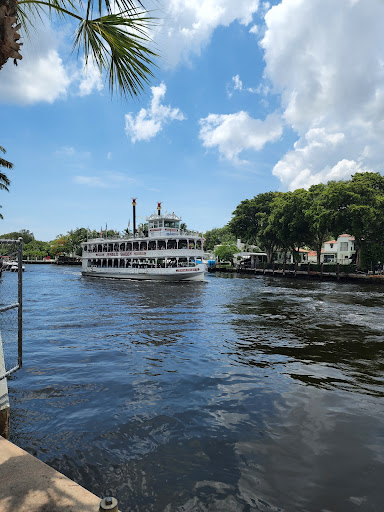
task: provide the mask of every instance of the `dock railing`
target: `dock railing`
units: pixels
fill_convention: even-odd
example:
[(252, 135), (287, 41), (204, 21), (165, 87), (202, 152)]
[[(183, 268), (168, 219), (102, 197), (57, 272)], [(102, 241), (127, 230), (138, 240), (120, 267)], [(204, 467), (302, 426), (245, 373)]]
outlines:
[(3, 348), (5, 365), (4, 369), (0, 375), (0, 380), (4, 379), (22, 367), (22, 256), (23, 246), (22, 237), (17, 240), (10, 240), (0, 239), (0, 253), (1, 257), (0, 280), (0, 342)]

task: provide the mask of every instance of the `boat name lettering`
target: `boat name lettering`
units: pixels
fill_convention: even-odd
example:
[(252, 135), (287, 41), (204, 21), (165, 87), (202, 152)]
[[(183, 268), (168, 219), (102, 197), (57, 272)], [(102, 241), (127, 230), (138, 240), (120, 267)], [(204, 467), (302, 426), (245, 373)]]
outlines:
[(176, 272), (189, 272), (193, 271), (198, 272), (199, 270), (199, 268), (187, 268), (183, 269), (176, 269)]
[(118, 252), (98, 253), (94, 253), (89, 255), (89, 257), (94, 257), (98, 258), (103, 257), (114, 257), (129, 256), (133, 256), (131, 255), (137, 256), (141, 255), (145, 256), (147, 252), (145, 251), (121, 251), (123, 252)]

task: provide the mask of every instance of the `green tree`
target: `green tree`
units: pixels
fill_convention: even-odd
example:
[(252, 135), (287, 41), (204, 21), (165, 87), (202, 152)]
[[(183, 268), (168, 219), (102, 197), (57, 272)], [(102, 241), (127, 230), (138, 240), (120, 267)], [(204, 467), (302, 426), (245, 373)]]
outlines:
[(68, 233), (68, 244), (71, 253), (81, 257), (82, 252), (82, 248), (81, 244), (86, 241), (89, 236), (89, 231), (85, 228), (77, 228), (74, 230), (70, 230)]
[(269, 192), (260, 194), (251, 199), (247, 199), (241, 202), (233, 213), (233, 217), (229, 223), (229, 227), (235, 235), (248, 243), (259, 244), (262, 249), (266, 251), (268, 262), (272, 261), (274, 251), (280, 243), (276, 230), (272, 224), (272, 215), (275, 204), (275, 200), (282, 194), (278, 192)]
[(310, 226), (305, 214), (308, 209), (310, 200), (308, 191), (304, 189), (298, 189), (292, 192), (281, 193), (276, 196), (273, 202), (271, 214), (270, 228), (275, 234), (280, 243), (282, 249), (286, 251), (289, 249), (292, 253), (294, 261), (298, 261), (299, 249), (310, 243), (311, 237)]
[(366, 172), (355, 174), (347, 186), (349, 204), (344, 208), (343, 215), (344, 225), (350, 234), (355, 237), (356, 251), (356, 262), (357, 268), (361, 268), (361, 254), (363, 243), (371, 243), (384, 244), (384, 177), (379, 173)]
[(233, 265), (233, 261), (234, 253), (235, 255), (238, 251), (238, 250), (237, 246), (232, 244), (225, 244), (218, 246), (215, 250), (215, 255), (219, 262), (222, 261), (231, 261)]
[(321, 184), (310, 186), (308, 193), (309, 193), (308, 204), (304, 214), (308, 223), (309, 231), (309, 244), (316, 250), (317, 256), (317, 264), (320, 265), (321, 259), (321, 253), (322, 247), (334, 225), (334, 210), (332, 209), (328, 194), (326, 193), (329, 185)]
[(213, 251), (215, 246), (221, 244), (236, 244), (236, 238), (232, 232), (231, 233), (230, 227), (227, 225), (221, 228), (214, 228), (204, 233), (204, 246), (205, 250), (209, 251)]
[(154, 21), (139, 0), (139, 7), (134, 0), (106, 0), (79, 2), (72, 2), (72, 0), (0, 0), (0, 70), (10, 58), (15, 62), (22, 59), (19, 28), (23, 28), (27, 35), (34, 20), (44, 12), (52, 18), (56, 16), (62, 22), (74, 21), (78, 24), (74, 37), (74, 49), (84, 54), (86, 64), (92, 62), (107, 76), (111, 93), (116, 89), (124, 96), (134, 96), (140, 93), (153, 74), (151, 70), (156, 53), (151, 49), (151, 40), (147, 30)]
[(137, 231), (138, 235), (142, 237), (144, 237), (148, 236), (148, 223), (140, 223), (138, 226)]
[[(0, 172), (0, 190), (4, 190), (9, 191), (8, 186), (9, 188), (10, 182), (10, 181), (6, 174), (2, 172)], [(0, 167), (3, 167), (7, 169), (11, 169), (13, 168), (13, 164), (0, 156)], [(5, 149), (1, 146), (0, 147), (0, 151), (4, 154), (6, 153)], [(4, 219), (1, 213), (0, 215), (0, 219)], [(0, 2), (0, 6), (1, 8), (1, 4)]]
[(364, 240), (362, 243), (360, 261), (360, 267), (366, 271), (371, 270), (375, 270), (380, 262), (382, 265), (384, 262), (384, 244), (376, 243), (374, 242), (368, 243)]
[(23, 256), (27, 258), (37, 258), (41, 259), (51, 255), (51, 247), (49, 243), (43, 241), (33, 240), (23, 246)]
[(11, 232), (0, 236), (0, 238), (14, 240), (16, 240), (21, 237), (23, 240), (23, 244), (27, 244), (34, 240), (35, 239), (33, 233), (32, 234), (29, 230), (23, 229), (18, 232)]
[(58, 235), (58, 237), (50, 243), (51, 248), (51, 252), (54, 256), (63, 255), (70, 255), (71, 253), (71, 245), (69, 241), (69, 237), (65, 235)]

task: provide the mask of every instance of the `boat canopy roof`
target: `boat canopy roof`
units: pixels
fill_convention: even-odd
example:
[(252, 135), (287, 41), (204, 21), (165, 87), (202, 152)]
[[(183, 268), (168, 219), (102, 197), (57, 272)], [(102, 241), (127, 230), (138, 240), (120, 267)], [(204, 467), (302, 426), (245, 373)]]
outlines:
[(145, 219), (148, 221), (154, 221), (164, 219), (164, 220), (181, 221), (181, 218), (177, 216), (174, 212), (170, 213), (166, 212), (158, 214), (157, 212), (154, 213)]

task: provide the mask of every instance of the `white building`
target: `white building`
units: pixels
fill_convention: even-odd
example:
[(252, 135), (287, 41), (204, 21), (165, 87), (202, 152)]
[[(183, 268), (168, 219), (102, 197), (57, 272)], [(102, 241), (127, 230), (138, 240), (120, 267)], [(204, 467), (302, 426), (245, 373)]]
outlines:
[[(351, 263), (353, 255), (356, 253), (356, 249), (355, 238), (348, 234), (342, 234), (335, 240), (329, 240), (324, 243), (324, 247), (321, 251), (321, 263), (334, 263), (347, 264)], [(311, 263), (317, 263), (317, 255), (316, 251), (310, 251), (308, 255), (308, 261)]]
[[(275, 256), (274, 259), (275, 263), (282, 263), (286, 260), (286, 263), (294, 263), (294, 259), (293, 254), (289, 251), (285, 252), (280, 249), (275, 252)], [(300, 248), (299, 250), (298, 248), (298, 263), (307, 263), (308, 261), (308, 255), (310, 251), (305, 249)]]

